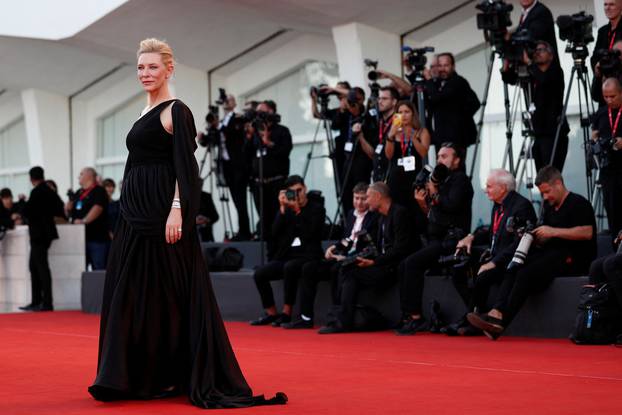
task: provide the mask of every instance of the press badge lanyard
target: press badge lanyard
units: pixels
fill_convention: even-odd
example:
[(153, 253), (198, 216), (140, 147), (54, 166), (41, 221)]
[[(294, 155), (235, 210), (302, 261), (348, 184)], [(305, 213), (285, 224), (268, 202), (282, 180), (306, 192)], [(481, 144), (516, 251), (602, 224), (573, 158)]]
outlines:
[(390, 119), (385, 126), (384, 120), (381, 119), (380, 123), (379, 138), (379, 143), (382, 144), (384, 140), (384, 138), (392, 126), (393, 118), (394, 117), (390, 117)]
[(493, 219), (493, 226), (492, 230), (493, 234), (491, 249), (491, 253), (492, 252), (494, 251), (494, 247), (497, 239), (497, 234), (501, 223), (504, 216), (503, 206), (501, 204), (501, 207), (496, 211), (495, 211)]
[(349, 153), (353, 151), (354, 146), (352, 138), (353, 134), (352, 130), (353, 122), (351, 115), (350, 114), (348, 124), (349, 122), (348, 137), (344, 147), (344, 151)]
[(76, 210), (81, 210), (83, 206), (83, 201), (96, 186), (97, 185), (93, 185), (82, 193), (80, 194), (79, 199), (76, 203)]
[(609, 31), (609, 50), (612, 50), (615, 42), (615, 38), (617, 30), (617, 26), (616, 28)]
[(622, 114), (622, 107), (618, 109), (618, 111), (616, 119), (615, 124), (613, 123), (612, 112), (611, 108), (608, 109), (608, 114), (612, 137), (610, 138), (614, 138), (616, 137), (616, 133), (619, 121), (620, 121), (620, 117)]
[(408, 138), (408, 142), (406, 142), (406, 137), (403, 133), (403, 139), (401, 143), (402, 154), (402, 158), (403, 157), (407, 156), (406, 151), (407, 149), (408, 151), (408, 156), (410, 156), (412, 152), (414, 136), (415, 135), (415, 131), (413, 130), (411, 134), (410, 134)]

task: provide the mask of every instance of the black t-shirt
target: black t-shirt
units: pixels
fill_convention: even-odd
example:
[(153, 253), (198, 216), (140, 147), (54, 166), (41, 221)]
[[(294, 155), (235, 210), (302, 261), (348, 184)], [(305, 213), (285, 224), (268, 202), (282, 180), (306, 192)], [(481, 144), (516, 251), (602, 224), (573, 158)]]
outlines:
[(101, 186), (97, 185), (89, 191), (81, 188), (76, 194), (73, 200), (73, 207), (71, 213), (72, 220), (81, 219), (85, 218), (90, 210), (96, 205), (103, 207), (103, 212), (92, 222), (86, 225), (86, 241), (102, 242), (109, 240), (107, 207), (108, 205), (108, 196), (105, 189)]
[[(609, 108), (605, 106), (599, 109), (594, 116), (593, 121), (592, 128), (598, 131), (601, 138), (613, 138), (611, 125), (615, 125), (618, 118), (618, 113), (620, 112), (618, 124), (615, 133), (615, 137), (622, 137), (622, 109), (611, 109), (611, 124), (609, 117)], [(622, 170), (622, 150), (615, 151), (610, 147), (608, 147), (608, 155), (609, 165), (602, 170), (614, 171), (612, 170), (618, 171)]]
[(585, 241), (574, 241), (558, 238), (554, 238), (548, 241), (544, 245), (545, 249), (549, 248), (562, 249), (568, 253), (568, 257), (572, 258), (571, 263), (573, 268), (580, 270), (587, 271), (591, 262), (596, 256), (597, 249), (596, 240), (596, 226), (595, 215), (592, 207), (588, 200), (577, 194), (570, 192), (566, 199), (557, 211), (550, 205), (547, 202), (544, 207), (542, 219), (543, 224), (557, 228), (571, 228), (579, 226), (591, 226), (593, 230), (592, 239)]

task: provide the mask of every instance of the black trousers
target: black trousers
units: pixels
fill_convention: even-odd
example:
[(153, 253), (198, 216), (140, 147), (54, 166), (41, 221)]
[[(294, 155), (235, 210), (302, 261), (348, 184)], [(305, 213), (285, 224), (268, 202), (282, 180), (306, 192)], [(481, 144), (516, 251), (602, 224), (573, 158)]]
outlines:
[(226, 183), (228, 187), (235, 207), (238, 214), (238, 234), (247, 236), (250, 235), (250, 230), (249, 217), (247, 203), (247, 189), (249, 179), (245, 169), (235, 165), (230, 161), (223, 161), (223, 171)]
[(603, 257), (597, 259), (592, 262), (589, 273), (590, 283), (596, 284), (599, 283), (609, 283), (613, 289), (619, 307), (622, 307), (622, 253), (620, 254), (613, 254)]
[[(282, 188), (284, 183), (284, 179), (278, 179), (264, 184), (260, 184), (256, 182), (253, 185), (253, 197), (256, 209), (259, 215), (259, 223), (257, 229), (258, 235), (261, 230), (261, 223), (263, 223), (264, 229), (264, 234), (263, 239), (269, 242), (272, 238), (271, 231), (272, 225), (275, 219), (279, 209), (279, 203), (278, 199), (279, 193)], [(263, 215), (260, 206), (260, 192), (263, 187)]]
[[(537, 136), (533, 143), (532, 154), (537, 171), (550, 164), (551, 157), (553, 150), (555, 137), (545, 136)], [(566, 136), (560, 136), (557, 145), (552, 165), (557, 168), (561, 172), (563, 169), (568, 149), (568, 144), (569, 142), (567, 134)]]
[(31, 275), (32, 299), (32, 305), (42, 304), (46, 306), (53, 306), (51, 273), (48, 261), (48, 251), (51, 245), (51, 241), (30, 241), (30, 252), (29, 267)]
[(500, 284), (503, 280), (506, 271), (505, 267), (497, 266), (497, 267), (475, 276), (471, 300), (467, 305), (470, 311), (476, 309), (480, 312), (487, 310), (487, 301), (491, 287), (496, 284)]
[(363, 289), (384, 289), (394, 284), (396, 279), (396, 271), (395, 267), (389, 265), (383, 266), (374, 266), (364, 268), (350, 268), (346, 270), (342, 270), (339, 274), (338, 288), (339, 306), (337, 314), (339, 320), (345, 330), (352, 329), (354, 317), (354, 312), (360, 290)]
[(548, 287), (556, 276), (575, 274), (574, 270), (565, 263), (567, 253), (562, 250), (554, 249), (540, 249), (534, 250), (533, 247), (523, 266), (516, 271), (512, 272), (507, 272), (504, 276), (493, 308), (497, 309), (503, 313), (503, 320), (506, 327), (513, 319), (529, 296), (534, 293), (542, 291)]
[(304, 264), (313, 260), (308, 258), (297, 258), (286, 260), (273, 260), (264, 265), (257, 268), (254, 274), (254, 280), (261, 298), (262, 306), (266, 309), (276, 305), (270, 281), (280, 280), (284, 279), (284, 304), (291, 305), (295, 304), (297, 293), (298, 284)]
[(600, 179), (602, 184), (603, 200), (603, 204), (607, 214), (609, 229), (613, 238), (622, 230), (622, 171), (606, 170), (605, 168), (601, 173)]
[(302, 275), (299, 283), (300, 287), (300, 297), (301, 313), (306, 317), (313, 318), (314, 314), (314, 304), (317, 291), (317, 286), (320, 281), (330, 281), (331, 285), (331, 291), (333, 304), (339, 304), (339, 299), (337, 295), (338, 287), (338, 279), (341, 266), (339, 262), (332, 260), (314, 260), (304, 264), (302, 268)]
[(410, 255), (400, 263), (398, 272), (400, 287), (400, 304), (402, 312), (408, 314), (421, 314), (422, 310), (422, 301), (424, 286), (424, 275), (427, 270), (437, 264), (440, 256), (455, 252), (457, 241), (453, 240), (442, 241), (436, 240), (431, 240), (427, 245)]

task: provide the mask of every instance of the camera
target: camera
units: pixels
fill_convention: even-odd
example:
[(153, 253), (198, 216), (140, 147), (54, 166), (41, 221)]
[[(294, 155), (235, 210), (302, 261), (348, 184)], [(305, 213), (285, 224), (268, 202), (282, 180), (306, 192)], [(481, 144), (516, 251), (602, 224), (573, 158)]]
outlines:
[(588, 44), (594, 40), (592, 32), (593, 15), (588, 15), (583, 11), (578, 13), (570, 15), (560, 15), (556, 20), (559, 30), (560, 39), (566, 41), (576, 44)]
[(512, 270), (523, 265), (529, 252), (529, 251), (534, 239), (532, 231), (537, 227), (529, 219), (513, 216), (507, 219), (506, 226), (507, 232), (516, 234), (521, 238), (518, 246), (511, 261), (507, 266), (507, 270)]
[(218, 115), (219, 111), (218, 106), (213, 105), (209, 105), (209, 109), (207, 115), (206, 113), (205, 119), (207, 126), (205, 134), (199, 136), (198, 144), (203, 147), (207, 147), (214, 146), (218, 145), (220, 138), (220, 133), (217, 126), (214, 125), (216, 120), (218, 119)]
[(610, 155), (616, 142), (616, 138), (598, 137), (598, 139), (590, 142), (590, 150), (591, 154), (594, 158), (597, 163), (598, 168), (603, 168), (607, 167), (610, 163)]
[(350, 238), (345, 238), (340, 241), (333, 246), (335, 247), (333, 251), (334, 255), (347, 256), (351, 252), (354, 245), (354, 241)]
[(263, 131), (269, 127), (269, 125), (279, 124), (281, 121), (281, 116), (278, 114), (274, 114), (253, 109), (247, 109), (243, 114), (242, 118), (245, 123), (251, 123), (255, 130), (259, 131)]
[(379, 94), (380, 85), (376, 82), (378, 78), (377, 68), (378, 64), (378, 61), (374, 61), (370, 59), (364, 59), (365, 66), (372, 69), (368, 73), (368, 79), (371, 81), (368, 85), (370, 89), (370, 96), (368, 102), (368, 107), (375, 107), (376, 105)]
[(446, 180), (449, 175), (449, 169), (444, 164), (440, 163), (433, 168), (429, 165), (425, 165), (421, 171), (417, 175), (413, 184), (413, 190), (417, 190), (424, 189), (428, 181), (430, 181), (435, 184), (438, 185), (442, 183)]
[(536, 47), (536, 44), (531, 35), (527, 29), (522, 29), (511, 34), (510, 40), (502, 47), (501, 55), (506, 59), (511, 62), (519, 65), (523, 65), (523, 59), (525, 52), (528, 57), (532, 57)]
[(345, 259), (341, 263), (342, 267), (347, 267), (355, 265), (358, 261), (358, 258), (373, 259), (378, 256), (378, 251), (371, 235), (366, 230), (362, 230), (357, 233), (357, 243), (355, 248), (361, 248), (358, 250), (353, 251), (353, 241), (348, 238), (346, 240), (351, 242), (352, 245), (348, 251)]
[(371, 68), (367, 75), (369, 80), (372, 81), (377, 81), (378, 77), (377, 69), (378, 63), (378, 61), (374, 61), (370, 59), (364, 59), (364, 62), (365, 66)]
[(73, 201), (76, 197), (76, 191), (75, 193), (72, 189), (68, 189), (66, 194), (68, 198), (68, 200)]
[(513, 5), (505, 3), (503, 0), (485, 0), (476, 5), (476, 9), (482, 11), (476, 15), (477, 21), (477, 28), (484, 31), (485, 40), (499, 52), (501, 53), (506, 42), (504, 36), (508, 27), (512, 25), (510, 14), (513, 9)]
[(595, 52), (595, 54), (598, 58), (600, 69), (601, 75), (603, 79), (607, 78), (612, 77), (618, 78), (622, 73), (622, 69), (621, 52), (615, 49), (610, 50), (606, 49), (601, 49)]
[(219, 88), (219, 96), (218, 100), (215, 101), (216, 104), (220, 106), (220, 105), (224, 105), (224, 104), (227, 100), (227, 96), (226, 92), (224, 88)]
[(426, 53), (435, 51), (434, 47), (425, 47), (414, 49), (407, 46), (403, 46), (402, 49), (403, 52), (407, 53), (406, 60), (408, 64), (412, 69), (411, 73), (407, 75), (407, 79), (414, 85), (420, 85), (425, 81), (423, 74), (427, 60)]
[(289, 201), (295, 201), (297, 198), (297, 191), (292, 189), (287, 189), (285, 192), (286, 199)]
[(441, 256), (438, 261), (440, 265), (445, 266), (450, 266), (454, 268), (462, 268), (466, 266), (469, 262), (471, 258), (469, 254), (467, 253), (465, 248), (459, 248), (455, 254), (445, 256)]

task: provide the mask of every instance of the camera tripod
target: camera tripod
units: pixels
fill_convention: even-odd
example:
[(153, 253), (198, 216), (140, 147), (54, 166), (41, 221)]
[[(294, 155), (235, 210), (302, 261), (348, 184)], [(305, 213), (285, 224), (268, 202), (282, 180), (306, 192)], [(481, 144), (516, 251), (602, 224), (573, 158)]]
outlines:
[[(230, 194), (224, 178), (222, 163), (222, 155), (219, 150), (218, 156), (214, 156), (214, 146), (208, 145), (200, 162), (199, 175), (203, 181), (208, 178), (210, 179), (210, 193), (214, 195), (214, 187), (216, 187), (221, 205), (223, 214), (224, 240), (228, 240), (233, 234), (233, 226), (229, 204)], [(208, 174), (204, 177), (201, 175), (205, 166), (208, 154), (210, 154), (210, 166)]]

